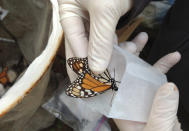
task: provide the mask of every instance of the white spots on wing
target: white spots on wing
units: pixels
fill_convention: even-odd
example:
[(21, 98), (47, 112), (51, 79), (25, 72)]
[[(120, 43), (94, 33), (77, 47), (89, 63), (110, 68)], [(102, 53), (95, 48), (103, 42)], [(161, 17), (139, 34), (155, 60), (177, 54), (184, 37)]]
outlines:
[(106, 85), (113, 85), (111, 84), (113, 83), (110, 82), (106, 83)]
[(91, 90), (85, 89), (86, 92), (89, 92)]
[(99, 81), (104, 83), (108, 81), (107, 80), (102, 78), (99, 78)]
[(86, 88), (85, 93), (86, 91), (88, 95), (91, 95), (92, 94), (91, 90), (87, 90)]
[(111, 79), (104, 74), (103, 72), (101, 75), (101, 77), (108, 80), (109, 79)]
[(97, 94), (92, 94), (89, 96), (95, 96)]
[(76, 86), (78, 87), (76, 88), (80, 90), (82, 88), (80, 86)]
[(84, 91), (82, 91), (79, 93), (84, 95)]
[(88, 95), (91, 95), (92, 93), (93, 92), (88, 92)]
[(83, 98), (84, 95), (84, 92), (82, 91), (81, 90), (80, 94)]
[(83, 67), (83, 64), (81, 63), (78, 65), (81, 67)]
[(81, 69), (80, 68), (79, 73), (82, 73), (84, 71)]

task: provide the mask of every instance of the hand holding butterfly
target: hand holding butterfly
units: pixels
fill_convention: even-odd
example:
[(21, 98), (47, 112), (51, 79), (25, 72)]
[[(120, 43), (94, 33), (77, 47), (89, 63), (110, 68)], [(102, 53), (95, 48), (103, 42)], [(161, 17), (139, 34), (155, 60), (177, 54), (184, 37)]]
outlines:
[[(118, 127), (121, 131), (180, 131), (179, 123), (178, 123), (176, 115), (178, 106), (179, 93), (177, 87), (172, 83), (167, 83), (160, 88), (156, 94), (151, 111), (149, 119), (147, 123), (143, 123), (125, 120), (121, 120), (115, 119), (114, 120)], [(129, 42), (122, 43), (120, 46), (134, 54), (138, 55), (145, 45), (147, 41), (148, 37), (146, 33), (140, 33), (133, 41)], [(154, 64), (154, 67), (164, 73), (165, 73), (180, 60), (181, 56), (178, 52), (174, 52), (176, 53), (171, 53), (165, 56), (158, 61)]]
[(128, 12), (131, 7), (133, 0), (58, 0), (59, 4), (61, 21), (62, 26), (65, 33), (66, 57), (68, 58), (75, 57), (84, 58), (88, 56), (88, 60), (90, 69), (95, 73), (100, 73), (104, 72), (108, 65), (111, 55), (113, 47), (113, 44), (117, 43), (115, 32), (115, 29), (118, 21), (121, 16)]
[[(115, 32), (116, 25), (120, 17), (127, 12), (128, 12), (132, 5), (132, 0), (59, 0), (60, 14), (62, 26), (65, 33), (66, 56), (67, 58), (76, 57), (83, 57), (83, 58), (88, 56), (89, 66), (92, 71), (96, 73), (102, 73), (106, 69), (110, 59), (114, 43), (117, 43)], [(161, 87), (156, 95), (149, 119), (148, 123), (142, 123), (120, 120), (115, 120), (120, 130), (133, 131), (143, 131), (141, 130), (150, 131), (172, 131), (174, 125), (176, 120), (176, 114), (178, 103), (178, 91), (175, 85), (169, 83)], [(158, 61), (154, 66), (159, 70), (165, 73), (175, 64), (179, 61), (180, 57), (180, 53), (173, 53), (169, 54)], [(135, 54), (138, 55), (143, 48), (147, 40), (147, 35), (143, 33), (138, 36), (131, 42), (127, 42), (126, 44), (121, 44), (121, 47), (126, 49)], [(69, 77), (70, 77), (71, 81), (75, 80), (78, 76), (69, 68), (67, 68)]]

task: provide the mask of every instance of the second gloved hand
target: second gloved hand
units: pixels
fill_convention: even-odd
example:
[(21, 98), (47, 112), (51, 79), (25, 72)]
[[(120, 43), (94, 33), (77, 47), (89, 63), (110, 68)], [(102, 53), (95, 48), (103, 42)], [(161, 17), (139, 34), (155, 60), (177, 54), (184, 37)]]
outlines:
[[(114, 119), (114, 120), (121, 131), (180, 131), (180, 128), (177, 119), (176, 114), (177, 112), (179, 95), (177, 87), (173, 84), (169, 83), (164, 85), (160, 88), (156, 94), (151, 110), (150, 116), (149, 119), (147, 123), (138, 122), (126, 120), (122, 120)], [(137, 36), (130, 42), (121, 43), (120, 46), (124, 49), (138, 56), (142, 50), (146, 43), (148, 39), (148, 37), (146, 33), (141, 33)], [(180, 53), (176, 52), (167, 55), (163, 57), (154, 64), (154, 67), (158, 70), (163, 73), (167, 73), (169, 69), (173, 66), (179, 61), (181, 57)]]

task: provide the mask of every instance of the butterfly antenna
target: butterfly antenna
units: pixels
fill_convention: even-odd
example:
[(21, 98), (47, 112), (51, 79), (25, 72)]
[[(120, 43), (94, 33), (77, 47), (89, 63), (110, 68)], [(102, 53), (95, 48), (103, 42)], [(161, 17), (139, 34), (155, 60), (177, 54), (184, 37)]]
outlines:
[(110, 104), (111, 108), (112, 106), (113, 99), (115, 95), (115, 91), (114, 90), (111, 98)]
[(115, 78), (115, 67), (114, 69), (114, 80)]
[[(114, 70), (114, 79), (116, 79), (115, 76), (115, 67)], [(114, 82), (121, 83), (121, 81), (120, 81), (116, 81)]]

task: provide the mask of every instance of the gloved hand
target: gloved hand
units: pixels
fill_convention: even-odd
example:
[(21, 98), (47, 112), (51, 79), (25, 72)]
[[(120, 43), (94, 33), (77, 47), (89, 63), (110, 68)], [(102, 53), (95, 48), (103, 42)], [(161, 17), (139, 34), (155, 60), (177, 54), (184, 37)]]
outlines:
[[(90, 69), (95, 73), (102, 73), (106, 69), (110, 59), (113, 47), (113, 44), (117, 43), (117, 39), (115, 33), (115, 29), (118, 21), (121, 16), (127, 12), (128, 12), (132, 5), (132, 0), (58, 0), (59, 2), (61, 22), (65, 35), (66, 57), (69, 58), (74, 56), (79, 57), (84, 57), (88, 56), (88, 60)], [(175, 87), (169, 89), (162, 87), (156, 97), (150, 118), (148, 123), (142, 123), (127, 121), (119, 120), (115, 120), (121, 130), (132, 131), (139, 131), (143, 130), (146, 125), (145, 131), (146, 130), (152, 131), (158, 131), (169, 130), (173, 126), (176, 119), (176, 113), (178, 102), (178, 91), (174, 89), (174, 93), (170, 93), (172, 89), (177, 88)], [(165, 73), (175, 64), (180, 60), (180, 54), (176, 53), (169, 54), (157, 62), (154, 66), (161, 71)], [(147, 40), (147, 34), (142, 33), (133, 40), (133, 41), (126, 44), (121, 44), (122, 48), (125, 48), (138, 55), (144, 46)], [(77, 76), (70, 68), (66, 68), (71, 81), (75, 80)], [(170, 95), (159, 95), (162, 94), (166, 94), (166, 92)], [(170, 85), (172, 86), (172, 83), (165, 86), (166, 87)], [(164, 113), (161, 109), (166, 109)]]
[[(178, 123), (176, 115), (177, 112), (179, 95), (177, 87), (172, 83), (167, 83), (160, 88), (156, 94), (152, 107), (149, 119), (147, 123), (143, 123), (125, 120), (121, 120), (115, 119), (114, 120), (118, 127), (121, 131), (177, 131), (181, 130)], [(147, 41), (148, 37), (145, 33), (140, 33), (133, 41), (129, 42), (121, 43), (121, 47), (130, 52), (134, 54), (139, 55), (141, 50), (142, 50)], [(160, 71), (164, 73), (165, 73), (180, 60), (181, 56), (178, 52), (174, 52), (176, 53), (171, 53), (163, 57), (158, 61), (154, 64), (154, 67)]]
[(130, 9), (132, 4), (132, 0), (58, 0), (62, 27), (65, 33), (66, 45), (66, 57), (69, 58), (74, 56), (79, 57), (88, 57), (89, 67), (94, 73), (102, 73), (106, 69), (110, 59), (113, 47), (113, 44), (117, 43), (115, 32), (116, 25), (120, 17), (126, 13)]

